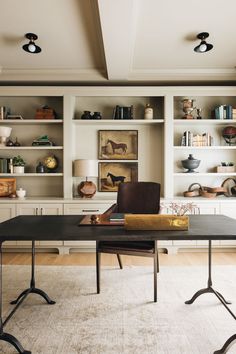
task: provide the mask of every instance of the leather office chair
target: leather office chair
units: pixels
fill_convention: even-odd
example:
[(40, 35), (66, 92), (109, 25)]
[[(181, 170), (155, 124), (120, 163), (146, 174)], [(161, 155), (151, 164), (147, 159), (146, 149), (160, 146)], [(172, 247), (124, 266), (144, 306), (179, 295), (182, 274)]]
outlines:
[[(129, 182), (125, 183), (120, 183), (119, 185), (117, 197), (117, 204), (115, 204), (105, 212), (106, 214), (115, 213), (150, 214), (158, 214), (160, 209), (160, 184), (152, 182)], [(157, 241), (97, 241), (96, 246), (96, 259), (97, 293), (100, 293), (100, 281), (101, 259), (101, 253), (109, 253), (116, 254), (117, 256), (120, 268), (123, 269), (120, 254), (129, 255), (151, 257), (153, 258), (154, 266), (154, 302), (157, 302), (157, 272), (159, 272), (159, 266), (157, 245)]]

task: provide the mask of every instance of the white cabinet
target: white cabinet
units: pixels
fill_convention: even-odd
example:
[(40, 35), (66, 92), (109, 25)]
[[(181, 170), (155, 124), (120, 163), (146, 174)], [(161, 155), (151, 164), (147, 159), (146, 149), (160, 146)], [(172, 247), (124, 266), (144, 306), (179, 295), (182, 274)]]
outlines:
[[(81, 202), (77, 204), (64, 204), (64, 215), (81, 215), (98, 214), (102, 214), (113, 204), (99, 203), (94, 204), (92, 203)], [(87, 249), (90, 248), (94, 249), (96, 244), (95, 241), (64, 241), (64, 246), (69, 247), (75, 247)]]
[[(3, 222), (12, 218), (16, 216), (16, 212), (15, 205), (13, 204), (0, 204), (0, 222)], [(15, 246), (18, 243), (15, 241), (6, 241), (3, 243), (3, 247)]]
[[(30, 204), (24, 203), (20, 203), (16, 205), (16, 214), (19, 215), (36, 215), (34, 216), (41, 215), (62, 215), (63, 213), (63, 205), (61, 204), (47, 203), (35, 204), (37, 203)], [(63, 241), (41, 241), (36, 243), (37, 245), (44, 246), (61, 246), (63, 245)], [(32, 243), (28, 241), (22, 241), (16, 243), (22, 246), (23, 245), (29, 245)]]

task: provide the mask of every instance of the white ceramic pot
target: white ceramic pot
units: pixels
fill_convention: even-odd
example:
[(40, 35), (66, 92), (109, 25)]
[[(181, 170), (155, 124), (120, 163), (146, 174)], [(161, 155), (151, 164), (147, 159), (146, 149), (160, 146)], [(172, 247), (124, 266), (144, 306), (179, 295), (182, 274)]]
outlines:
[(24, 198), (26, 195), (26, 190), (25, 190), (21, 188), (18, 190), (16, 190), (16, 194), (18, 198)]
[(22, 166), (13, 166), (13, 173), (14, 173), (18, 174), (16, 173), (23, 174), (24, 172), (24, 168), (26, 167)]

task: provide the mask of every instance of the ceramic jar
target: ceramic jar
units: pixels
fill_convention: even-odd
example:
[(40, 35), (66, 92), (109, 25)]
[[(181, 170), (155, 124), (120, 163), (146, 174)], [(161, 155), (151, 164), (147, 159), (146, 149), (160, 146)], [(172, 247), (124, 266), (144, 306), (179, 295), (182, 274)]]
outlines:
[(25, 167), (23, 166), (13, 166), (13, 173), (20, 174), (24, 174), (24, 171)]
[(145, 110), (144, 115), (144, 119), (153, 119), (153, 108), (149, 105), (151, 104), (147, 104)]
[(36, 167), (36, 173), (45, 173), (45, 167), (40, 161), (39, 163)]
[(18, 189), (20, 190), (16, 190), (16, 194), (18, 198), (25, 198), (26, 194), (26, 190), (25, 190), (21, 188)]
[(92, 119), (91, 112), (89, 111), (83, 111), (85, 112), (81, 115), (81, 119)]
[(102, 117), (100, 112), (94, 112), (94, 115), (93, 113), (92, 119), (102, 119)]

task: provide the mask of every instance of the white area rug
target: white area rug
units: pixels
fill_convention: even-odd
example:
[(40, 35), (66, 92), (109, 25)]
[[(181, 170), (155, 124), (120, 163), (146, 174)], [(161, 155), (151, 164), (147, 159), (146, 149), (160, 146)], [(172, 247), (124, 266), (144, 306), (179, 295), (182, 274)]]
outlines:
[[(31, 350), (33, 354), (163, 354), (212, 354), (215, 350), (220, 349), (228, 337), (236, 332), (236, 322), (213, 294), (206, 294), (197, 299), (193, 305), (185, 305), (184, 301), (190, 298), (194, 292), (206, 286), (207, 276), (207, 269), (203, 267), (161, 267), (158, 279), (158, 302), (153, 304), (153, 275), (151, 267), (126, 267), (123, 271), (116, 268), (102, 267), (101, 295), (96, 294), (95, 268), (91, 267), (67, 266), (38, 266), (36, 274), (36, 286), (46, 291), (50, 297), (57, 301), (56, 305), (47, 305), (42, 298), (34, 294), (30, 294), (24, 303), (5, 327), (5, 331), (15, 335), (21, 342), (25, 349)], [(29, 286), (30, 266), (4, 266), (4, 314), (10, 309), (9, 300), (14, 299), (19, 292)], [(231, 307), (236, 314), (236, 267), (230, 266), (213, 266), (213, 279), (214, 287), (226, 297), (235, 302)], [(13, 347), (0, 341), (0, 353), (8, 354), (16, 352)], [(236, 344), (226, 354), (236, 354)]]

